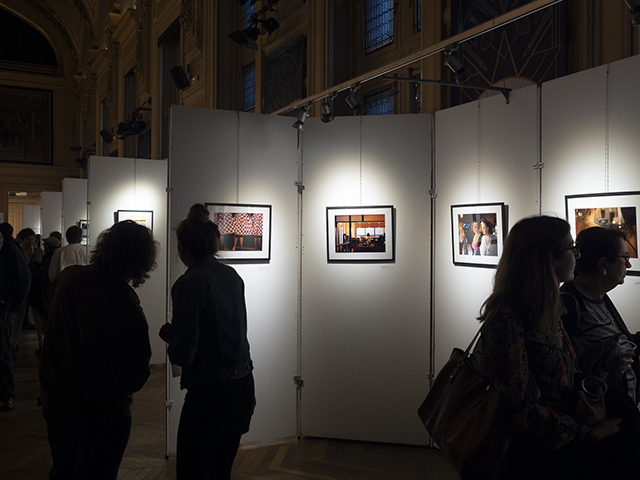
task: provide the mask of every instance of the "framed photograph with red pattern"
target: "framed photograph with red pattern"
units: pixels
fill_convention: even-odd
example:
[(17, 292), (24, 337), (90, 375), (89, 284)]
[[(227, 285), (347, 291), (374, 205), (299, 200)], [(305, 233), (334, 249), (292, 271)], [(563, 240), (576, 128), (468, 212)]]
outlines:
[(210, 220), (219, 227), (224, 249), (218, 252), (218, 258), (245, 263), (259, 263), (271, 260), (270, 259), (271, 205), (226, 204), (218, 203), (204, 203), (210, 213)]

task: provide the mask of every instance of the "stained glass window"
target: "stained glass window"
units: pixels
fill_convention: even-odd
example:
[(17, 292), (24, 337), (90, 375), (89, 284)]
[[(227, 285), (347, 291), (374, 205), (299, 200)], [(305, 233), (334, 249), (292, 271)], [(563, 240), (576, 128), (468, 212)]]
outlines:
[(252, 5), (249, 4), (252, 3), (248, 0), (242, 5), (242, 28), (243, 30), (249, 27), (251, 22), (251, 16), (256, 10), (255, 3)]
[(369, 53), (393, 42), (394, 32), (394, 2), (391, 0), (365, 0), (364, 21), (364, 54)]
[(393, 114), (393, 95), (394, 91), (392, 86), (368, 94), (364, 96), (366, 113), (368, 115), (388, 115)]
[(242, 70), (242, 111), (249, 111), (255, 108), (255, 63), (245, 66)]

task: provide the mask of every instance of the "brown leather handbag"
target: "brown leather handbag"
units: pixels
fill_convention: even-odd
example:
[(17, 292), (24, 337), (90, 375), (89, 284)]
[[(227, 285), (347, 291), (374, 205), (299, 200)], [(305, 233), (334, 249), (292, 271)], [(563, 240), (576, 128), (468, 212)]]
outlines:
[(435, 443), (464, 479), (488, 479), (499, 478), (504, 458), (512, 437), (505, 403), (497, 390), (482, 376), (477, 372), (470, 362), (468, 356), (480, 333), (479, 330), (465, 352), (455, 347), (449, 360), (439, 373), (418, 412), (419, 416)]

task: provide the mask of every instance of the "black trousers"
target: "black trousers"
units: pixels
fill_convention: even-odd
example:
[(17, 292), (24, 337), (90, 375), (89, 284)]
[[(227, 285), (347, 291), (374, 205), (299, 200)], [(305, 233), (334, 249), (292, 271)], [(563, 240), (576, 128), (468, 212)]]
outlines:
[(252, 373), (239, 379), (208, 385), (204, 387), (188, 389), (180, 418), (177, 442), (177, 480), (229, 480), (241, 436), (248, 431), (254, 405), (254, 381)]
[(47, 427), (49, 443), (51, 448), (53, 464), (48, 477), (52, 480), (116, 480), (120, 464), (129, 439), (131, 428), (131, 416), (103, 416), (47, 420)]

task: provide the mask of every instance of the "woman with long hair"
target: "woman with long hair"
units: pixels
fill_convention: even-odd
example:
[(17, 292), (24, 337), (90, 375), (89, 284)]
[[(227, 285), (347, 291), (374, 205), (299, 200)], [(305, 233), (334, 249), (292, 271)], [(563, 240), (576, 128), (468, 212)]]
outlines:
[(479, 319), (482, 323), (481, 336), (470, 360), (478, 372), (486, 377), (504, 398), (513, 429), (513, 441), (504, 463), (504, 478), (532, 479), (607, 478), (623, 478), (617, 475), (632, 471), (632, 459), (638, 451), (637, 438), (620, 435), (620, 418), (608, 418), (604, 400), (591, 405), (580, 390), (578, 365), (573, 348), (561, 322), (562, 307), (559, 288), (561, 283), (572, 280), (578, 249), (572, 239), (568, 222), (547, 215), (521, 219), (510, 231), (495, 275), (493, 292), (482, 305)]
[(202, 204), (194, 204), (177, 229), (179, 259), (189, 268), (172, 286), (173, 320), (162, 327), (159, 335), (169, 344), (168, 349), (171, 362), (182, 367), (181, 387), (187, 391), (180, 419), (177, 443), (177, 480), (207, 479), (228, 480), (242, 435), (248, 431), (255, 404), (253, 370), (247, 337), (247, 321), (243, 281), (233, 268), (218, 261), (214, 255), (222, 248), (220, 233), (217, 226), (209, 220), (209, 211)]

